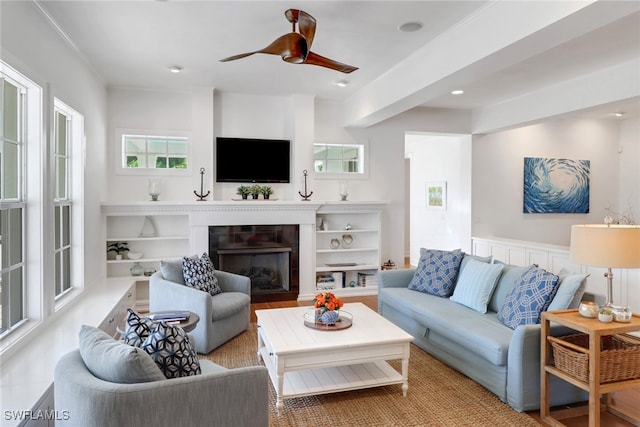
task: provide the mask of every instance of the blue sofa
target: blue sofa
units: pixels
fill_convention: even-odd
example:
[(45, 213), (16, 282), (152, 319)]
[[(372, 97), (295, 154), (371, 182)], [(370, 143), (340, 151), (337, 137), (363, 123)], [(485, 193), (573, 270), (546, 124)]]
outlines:
[[(497, 314), (507, 294), (527, 267), (504, 265), (484, 314), (448, 298), (408, 289), (417, 269), (387, 270), (378, 272), (378, 307), (379, 313), (415, 337), (415, 344), (441, 361), (474, 380), (492, 392), (517, 411), (526, 411), (540, 409), (540, 361), (541, 331), (540, 324), (521, 325), (513, 329), (502, 323)], [(551, 381), (552, 396), (551, 401), (552, 406), (588, 400), (587, 394), (566, 382), (552, 376)], [(562, 295), (563, 303), (552, 305), (549, 309), (569, 308), (582, 300), (595, 299), (595, 295), (583, 294), (587, 276), (560, 274), (558, 292), (554, 298), (561, 299), (562, 281), (582, 282), (575, 295)], [(552, 325), (552, 334), (558, 336), (568, 334), (569, 330)], [(463, 274), (465, 266), (463, 261), (457, 277)]]

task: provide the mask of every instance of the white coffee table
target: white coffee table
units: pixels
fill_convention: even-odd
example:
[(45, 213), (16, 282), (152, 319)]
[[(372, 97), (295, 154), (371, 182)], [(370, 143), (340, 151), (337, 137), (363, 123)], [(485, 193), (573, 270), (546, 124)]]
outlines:
[[(303, 314), (313, 308), (308, 307), (256, 310), (258, 329), (258, 357), (265, 363), (277, 395), (276, 408), (278, 412), (282, 407), (284, 398), (288, 398), (329, 393), (395, 384), (402, 384), (402, 392), (405, 397), (408, 389), (408, 366), (410, 354), (410, 347), (413, 337), (362, 303), (345, 304), (342, 310), (353, 315), (353, 325), (347, 329), (327, 331), (310, 328), (304, 325)], [(385, 361), (401, 358), (402, 373), (398, 372)]]

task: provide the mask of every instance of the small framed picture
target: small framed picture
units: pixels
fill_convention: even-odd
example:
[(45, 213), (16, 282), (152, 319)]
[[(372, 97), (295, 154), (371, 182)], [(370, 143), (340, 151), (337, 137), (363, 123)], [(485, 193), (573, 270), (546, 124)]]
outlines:
[(446, 181), (438, 181), (436, 182), (430, 182), (426, 184), (426, 194), (427, 208), (437, 210), (446, 210), (446, 202), (447, 198), (446, 189)]

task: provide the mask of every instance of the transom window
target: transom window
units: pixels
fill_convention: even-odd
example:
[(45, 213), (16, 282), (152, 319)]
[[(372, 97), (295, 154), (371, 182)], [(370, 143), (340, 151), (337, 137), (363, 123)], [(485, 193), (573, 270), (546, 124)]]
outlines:
[(188, 165), (188, 138), (180, 136), (160, 136), (128, 134), (122, 134), (122, 167), (129, 170), (152, 169), (158, 170), (181, 169), (187, 169)]
[(360, 144), (343, 144), (321, 143), (314, 143), (314, 169), (316, 173), (325, 174), (364, 174), (364, 145)]

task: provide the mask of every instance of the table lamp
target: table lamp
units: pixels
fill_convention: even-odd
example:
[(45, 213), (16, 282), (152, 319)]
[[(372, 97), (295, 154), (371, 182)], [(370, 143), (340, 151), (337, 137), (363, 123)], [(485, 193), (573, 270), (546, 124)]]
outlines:
[(600, 224), (583, 224), (581, 225), (573, 225), (571, 231), (570, 256), (571, 260), (578, 264), (600, 267), (606, 267), (607, 271), (604, 275), (607, 280), (607, 294), (606, 305), (610, 307), (619, 308), (613, 304), (613, 277), (612, 268), (640, 268), (640, 225)]

